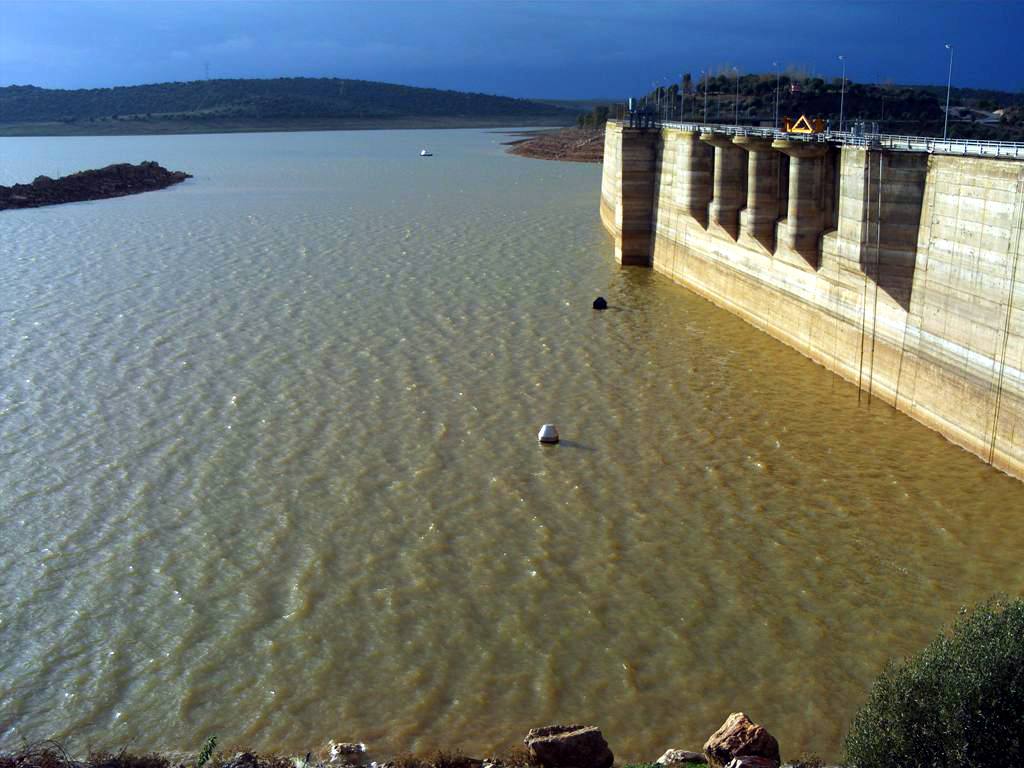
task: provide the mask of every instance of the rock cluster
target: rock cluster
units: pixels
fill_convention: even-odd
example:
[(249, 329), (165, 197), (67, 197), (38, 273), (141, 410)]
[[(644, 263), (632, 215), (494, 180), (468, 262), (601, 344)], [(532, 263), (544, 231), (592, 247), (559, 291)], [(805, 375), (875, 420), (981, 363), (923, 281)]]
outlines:
[[(706, 763), (715, 768), (779, 768), (781, 760), (778, 742), (764, 727), (753, 722), (744, 713), (732, 713), (717, 731), (708, 738), (701, 753), (678, 749), (668, 749), (657, 761), (658, 765), (679, 767)], [(532, 759), (544, 768), (610, 768), (614, 760), (613, 755), (597, 726), (554, 725), (531, 730), (524, 740)]]
[[(551, 725), (530, 730), (523, 741), (528, 750), (528, 759), (518, 758), (511, 762), (493, 758), (482, 760), (466, 757), (460, 753), (444, 754), (444, 759), (428, 760), (409, 759), (378, 763), (367, 759), (365, 745), (358, 743), (331, 742), (321, 754), (330, 759), (311, 765), (309, 758), (301, 764), (295, 762), (295, 768), (425, 768), (521, 768), (526, 765), (548, 768), (612, 768), (614, 756), (598, 726), (570, 725)], [(767, 730), (740, 712), (731, 714), (719, 729), (707, 739), (701, 752), (670, 748), (656, 761), (659, 766), (674, 768), (708, 764), (712, 768), (781, 768), (779, 743)], [(808, 768), (824, 765), (817, 757), (789, 764), (787, 768)], [(227, 768), (257, 768), (238, 763)]]
[[(764, 727), (753, 722), (744, 713), (733, 713), (706, 742), (701, 753), (678, 749), (669, 749), (656, 762), (665, 766), (678, 766), (708, 763), (714, 768), (780, 768), (780, 755), (778, 742)], [(532, 729), (524, 740), (532, 758), (544, 768), (611, 768), (614, 758), (597, 726), (563, 725)]]
[[(317, 751), (300, 756), (238, 752), (231, 756), (219, 752), (213, 763), (223, 768), (612, 768), (615, 759), (599, 728), (579, 725), (553, 725), (531, 730), (523, 741), (529, 749), (518, 747), (485, 759), (470, 757), (459, 751), (437, 750), (428, 756), (396, 755), (386, 762), (373, 759), (365, 744), (349, 739), (333, 740)], [(674, 749), (667, 750), (656, 763), (661, 766), (678, 768), (709, 763), (717, 768), (780, 768), (778, 743), (763, 727), (752, 722), (743, 713), (734, 713), (706, 742), (703, 753)], [(139, 755), (94, 752), (85, 760), (73, 760), (56, 742), (47, 742), (40, 746), (27, 746), (14, 755), (0, 750), (0, 768), (12, 766), (23, 768), (110, 768), (116, 764), (122, 768), (194, 768), (198, 761), (198, 755), (182, 752)], [(819, 758), (810, 756), (781, 768), (826, 768)]]
[(191, 178), (190, 174), (178, 171), (170, 171), (155, 162), (147, 161), (134, 165), (125, 163), (111, 165), (101, 169), (84, 171), (56, 179), (41, 175), (29, 184), (16, 184), (10, 187), (0, 185), (0, 210), (32, 207), (124, 196), (164, 188)]

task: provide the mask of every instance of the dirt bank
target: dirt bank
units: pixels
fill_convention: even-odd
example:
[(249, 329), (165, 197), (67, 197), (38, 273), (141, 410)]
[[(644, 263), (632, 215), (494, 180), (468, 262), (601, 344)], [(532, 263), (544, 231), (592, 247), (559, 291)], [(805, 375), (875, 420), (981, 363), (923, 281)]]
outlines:
[(523, 132), (523, 137), (509, 142), (509, 153), (532, 158), (578, 162), (601, 163), (603, 159), (604, 139), (604, 129), (576, 128), (566, 128), (561, 130), (549, 131)]

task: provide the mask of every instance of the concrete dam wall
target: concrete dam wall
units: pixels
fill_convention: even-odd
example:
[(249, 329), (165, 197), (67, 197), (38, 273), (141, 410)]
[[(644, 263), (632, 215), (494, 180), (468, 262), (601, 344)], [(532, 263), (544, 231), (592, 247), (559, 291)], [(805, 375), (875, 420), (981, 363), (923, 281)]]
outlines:
[(608, 123), (600, 205), (602, 221), (614, 238), (616, 258), (623, 264), (653, 267), (782, 341), (861, 388), (868, 398), (880, 398), (1012, 476), (1024, 479), (1024, 189), (1024, 161), (918, 153), (663, 128), (642, 130)]

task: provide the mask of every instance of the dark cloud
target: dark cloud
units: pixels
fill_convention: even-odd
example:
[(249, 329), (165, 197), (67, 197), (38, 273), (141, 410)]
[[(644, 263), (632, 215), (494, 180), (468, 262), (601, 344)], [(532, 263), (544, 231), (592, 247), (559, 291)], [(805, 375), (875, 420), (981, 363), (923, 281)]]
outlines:
[(774, 61), (834, 76), (839, 74), (838, 54), (846, 55), (849, 76), (856, 81), (945, 82), (946, 41), (956, 45), (955, 83), (1017, 90), (1024, 86), (1016, 37), (1024, 26), (1024, 4), (1017, 2), (945, 2), (910, 0), (899, 2), (763, 1), (675, 2), (289, 2), (201, 2), (5, 0), (0, 27), (0, 82), (71, 88), (202, 78), (207, 66), (214, 77), (341, 76), (522, 96), (556, 97), (625, 96), (686, 71), (737, 66), (743, 71), (769, 71)]

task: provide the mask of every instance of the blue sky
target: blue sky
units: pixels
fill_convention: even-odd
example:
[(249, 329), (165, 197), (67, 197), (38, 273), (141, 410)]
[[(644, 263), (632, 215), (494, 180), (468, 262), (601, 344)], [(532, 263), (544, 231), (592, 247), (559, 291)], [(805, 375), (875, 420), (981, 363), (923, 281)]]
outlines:
[(648, 90), (652, 83), (707, 68), (770, 72), (773, 60), (830, 77), (840, 75), (839, 54), (845, 54), (851, 80), (945, 84), (948, 57), (944, 42), (954, 43), (954, 85), (1024, 90), (1024, 1), (861, 0), (690, 0), (633, 2), (584, 0), (520, 2), (516, 0), (366, 2), (131, 0), (0, 0), (0, 85), (27, 84), (58, 88), (97, 87), (204, 78), (208, 64), (210, 77), (336, 76), (527, 97), (575, 98), (620, 97)]

